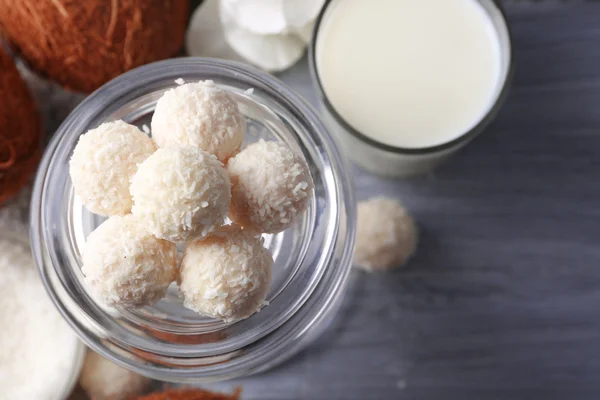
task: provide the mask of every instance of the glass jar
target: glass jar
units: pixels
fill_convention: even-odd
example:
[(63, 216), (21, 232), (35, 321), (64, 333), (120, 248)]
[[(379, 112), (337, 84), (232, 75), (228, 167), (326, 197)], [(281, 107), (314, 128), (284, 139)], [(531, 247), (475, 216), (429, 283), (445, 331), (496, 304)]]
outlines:
[(344, 0), (327, 0), (317, 19), (309, 50), (309, 67), (321, 106), (322, 116), (332, 135), (339, 139), (343, 149), (356, 164), (368, 171), (386, 177), (405, 177), (427, 173), (467, 144), (487, 127), (497, 114), (507, 95), (513, 73), (513, 59), (510, 30), (503, 10), (497, 0), (476, 0), (487, 15), (497, 36), (500, 50), (500, 63), (499, 80), (493, 95), (493, 99), (487, 111), (471, 129), (454, 139), (441, 144), (429, 147), (404, 148), (392, 146), (378, 141), (352, 127), (337, 111), (326, 95), (319, 75), (317, 58), (321, 25), (326, 23), (335, 5)]
[[(31, 236), (33, 252), (47, 290), (60, 311), (86, 344), (104, 356), (130, 369), (156, 379), (177, 382), (196, 382), (222, 380), (265, 370), (290, 357), (311, 341), (325, 328), (339, 306), (349, 275), (355, 228), (355, 204), (350, 171), (313, 109), (295, 93), (275, 78), (243, 64), (210, 59), (182, 58), (147, 65), (127, 73), (106, 84), (82, 102), (63, 123), (48, 146), (36, 178), (31, 207)], [(154, 306), (137, 309), (111, 309), (99, 304), (87, 290), (81, 270), (81, 251), (90, 232), (104, 219), (87, 211), (75, 195), (69, 176), (69, 160), (80, 135), (106, 121), (121, 119), (144, 128), (149, 125), (156, 102), (165, 91), (175, 86), (178, 79), (193, 81), (210, 79), (233, 94), (248, 124), (247, 143), (262, 138), (284, 142), (303, 154), (309, 165), (315, 184), (315, 195), (306, 213), (292, 228), (275, 235), (265, 235), (265, 245), (274, 257), (272, 286), (267, 297), (269, 305), (248, 319), (230, 324), (201, 316), (184, 308), (175, 285), (170, 288), (166, 297)]]

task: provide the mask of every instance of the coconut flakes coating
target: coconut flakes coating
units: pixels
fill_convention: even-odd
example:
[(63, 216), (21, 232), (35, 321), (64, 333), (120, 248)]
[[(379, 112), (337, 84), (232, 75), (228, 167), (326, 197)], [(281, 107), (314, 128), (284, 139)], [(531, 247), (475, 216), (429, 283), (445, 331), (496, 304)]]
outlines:
[(94, 213), (106, 216), (128, 214), (132, 206), (132, 200), (129, 190), (130, 180), (137, 170), (137, 166), (154, 152), (156, 148), (152, 140), (135, 126), (119, 120), (112, 122), (104, 123), (98, 127), (89, 131), (80, 137), (70, 161), (70, 174), (75, 192), (80, 198), (85, 207)]
[(222, 225), (227, 214), (231, 198), (230, 181), (223, 164), (216, 159), (216, 157), (197, 148), (188, 146), (180, 148), (172, 147), (159, 149), (138, 167), (138, 171), (132, 179), (130, 190), (134, 200), (132, 213), (144, 221), (148, 230), (157, 237), (174, 242), (206, 237), (209, 233)]
[(180, 146), (193, 146), (215, 155), (223, 162), (237, 152), (244, 139), (246, 127), (246, 122), (231, 94), (224, 90), (219, 88), (211, 81), (200, 82), (181, 85), (165, 92), (163, 96), (158, 100), (151, 123), (153, 139), (159, 147)]
[(177, 250), (175, 244), (156, 238), (145, 229), (144, 224), (131, 215), (123, 216), (112, 216), (89, 235), (83, 253), (83, 264), (82, 271), (85, 276), (85, 281), (96, 295), (109, 306), (140, 307), (154, 304), (164, 296), (170, 283), (176, 278), (177, 260)]
[(403, 265), (416, 250), (418, 238), (418, 230), (412, 218), (397, 200), (381, 197), (377, 197), (358, 204), (358, 215), (356, 244), (354, 252), (354, 262), (356, 266), (369, 272), (386, 270)]
[(229, 216), (232, 220), (246, 228), (265, 233), (278, 233), (290, 227), (295, 221), (307, 208), (313, 191), (313, 183), (308, 166), (303, 158), (295, 153), (285, 145), (277, 142), (261, 140), (250, 145), (234, 157), (229, 160), (227, 167), (232, 184), (232, 203)]
[(262, 307), (271, 282), (272, 256), (263, 246), (261, 238), (236, 226), (228, 226), (211, 235), (207, 239), (189, 243), (184, 253), (180, 268), (179, 283), (184, 299), (184, 306), (201, 314), (229, 322), (247, 318)]

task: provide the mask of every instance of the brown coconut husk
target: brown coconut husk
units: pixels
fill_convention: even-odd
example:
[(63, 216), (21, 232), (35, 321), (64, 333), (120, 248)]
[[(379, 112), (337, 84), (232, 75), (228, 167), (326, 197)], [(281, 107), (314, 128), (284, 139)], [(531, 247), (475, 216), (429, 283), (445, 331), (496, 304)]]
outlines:
[(41, 123), (37, 108), (26, 84), (21, 77), (13, 61), (0, 46), (0, 204), (16, 194), (27, 182), (36, 169), (41, 153), (41, 142), (42, 132)]
[(89, 93), (123, 72), (141, 65), (176, 55), (182, 46), (188, 14), (189, 0), (0, 0), (0, 26), (20, 51), (31, 67), (43, 76), (58, 82), (68, 89)]

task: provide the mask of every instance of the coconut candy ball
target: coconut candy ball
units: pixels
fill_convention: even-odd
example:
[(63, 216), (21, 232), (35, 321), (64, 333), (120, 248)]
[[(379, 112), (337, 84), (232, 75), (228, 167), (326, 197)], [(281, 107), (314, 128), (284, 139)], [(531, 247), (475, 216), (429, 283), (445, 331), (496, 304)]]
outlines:
[(172, 147), (159, 149), (145, 161), (139, 165), (138, 171), (133, 177), (130, 189), (134, 202), (132, 213), (143, 220), (150, 232), (160, 238), (175, 242), (204, 237), (223, 224), (231, 200), (230, 181), (222, 164), (214, 156), (197, 148), (188, 146), (180, 148)]
[(150, 384), (151, 380), (132, 371), (126, 369), (101, 356), (92, 350), (88, 350), (86, 354), (79, 380), (79, 384), (85, 391), (91, 399), (106, 400), (126, 400), (140, 394), (146, 390)]
[(250, 145), (228, 161), (227, 168), (232, 184), (232, 203), (229, 215), (231, 219), (245, 228), (265, 233), (278, 233), (290, 227), (299, 215), (305, 211), (308, 206), (313, 189), (313, 183), (308, 166), (303, 158), (295, 153), (285, 145), (277, 142), (261, 140)]
[(211, 235), (206, 240), (190, 242), (185, 250), (180, 268), (179, 283), (185, 307), (204, 315), (230, 322), (246, 318), (260, 309), (265, 303), (265, 297), (270, 285), (273, 259), (268, 250), (263, 247), (261, 238), (250, 232), (243, 230), (238, 226), (227, 226)]
[(383, 197), (379, 197), (358, 203), (358, 214), (356, 244), (354, 252), (354, 262), (356, 266), (369, 272), (378, 271), (383, 271), (403, 265), (416, 250), (418, 239), (418, 231), (414, 221), (398, 201)]
[(83, 263), (82, 271), (85, 276), (85, 281), (97, 297), (109, 306), (140, 307), (151, 305), (160, 300), (165, 294), (170, 283), (175, 281), (178, 257), (175, 244), (156, 238), (145, 229), (144, 224), (131, 215), (111, 217), (89, 235), (82, 255)]
[(151, 122), (151, 126), (153, 138), (159, 147), (181, 146), (193, 146), (215, 155), (223, 162), (237, 152), (244, 139), (246, 127), (245, 120), (231, 94), (224, 90), (219, 88), (211, 81), (199, 82), (184, 84), (169, 90), (158, 100)]
[(119, 120), (112, 122), (105, 123), (81, 136), (76, 146), (70, 161), (70, 174), (75, 192), (81, 199), (84, 206), (93, 213), (106, 216), (123, 215), (130, 212), (132, 205), (132, 200), (129, 190), (130, 180), (137, 170), (137, 166), (154, 152), (156, 148), (152, 140), (135, 126)]

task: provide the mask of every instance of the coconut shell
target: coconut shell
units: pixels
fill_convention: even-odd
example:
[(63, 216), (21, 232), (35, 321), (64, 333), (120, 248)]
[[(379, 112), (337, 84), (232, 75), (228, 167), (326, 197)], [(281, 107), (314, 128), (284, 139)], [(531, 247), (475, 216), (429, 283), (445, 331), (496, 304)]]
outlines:
[(0, 0), (0, 26), (31, 66), (38, 73), (61, 84), (68, 89), (84, 92), (91, 92), (113, 78), (132, 68), (177, 54), (182, 46), (188, 15), (189, 0)]
[(13, 61), (0, 46), (0, 197), (0, 204), (16, 194), (27, 182), (36, 169), (41, 153), (41, 142), (42, 132), (40, 118), (32, 96), (26, 84), (21, 77)]

